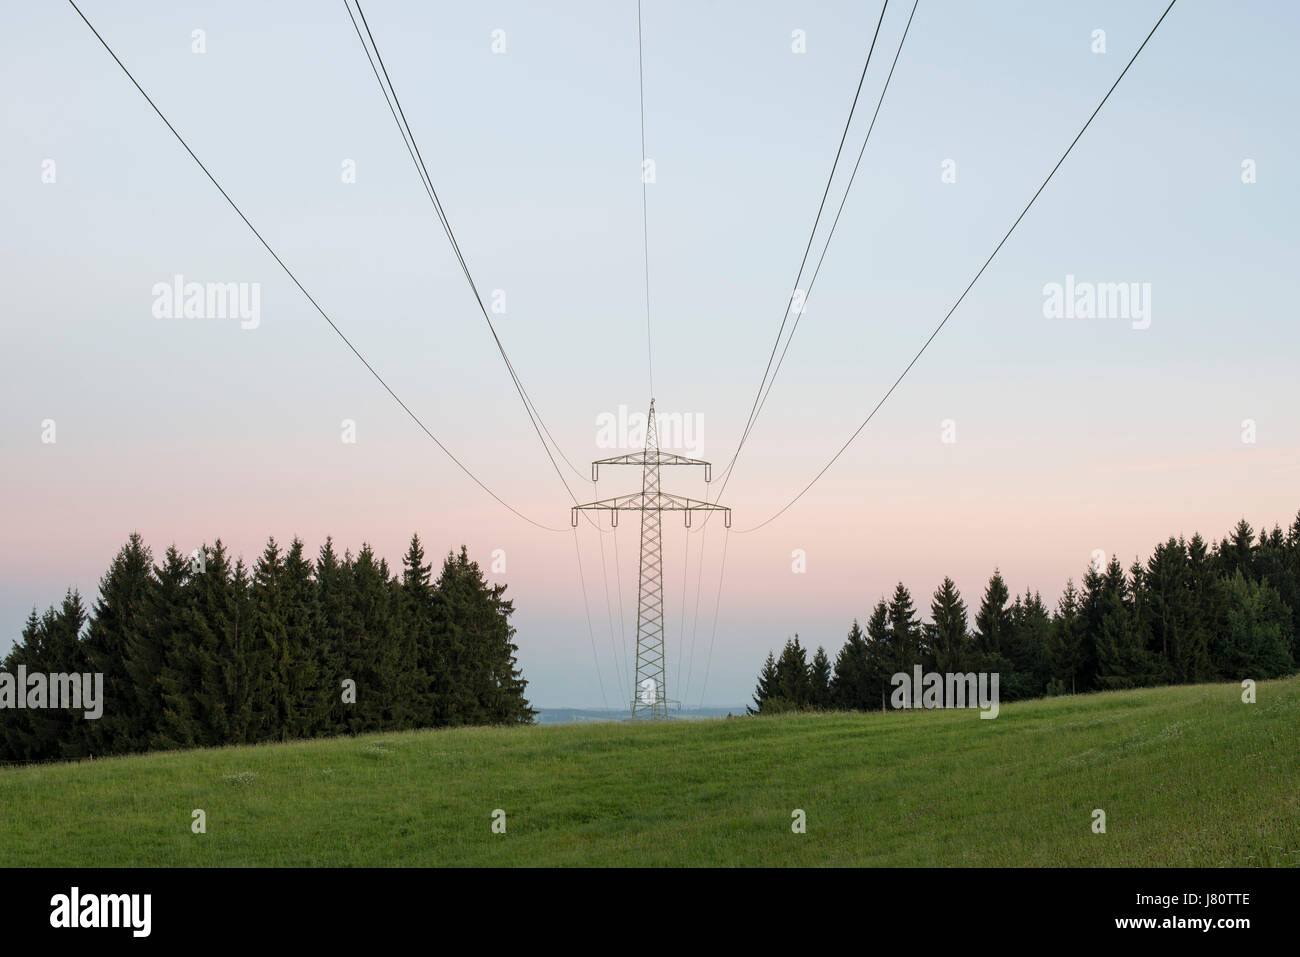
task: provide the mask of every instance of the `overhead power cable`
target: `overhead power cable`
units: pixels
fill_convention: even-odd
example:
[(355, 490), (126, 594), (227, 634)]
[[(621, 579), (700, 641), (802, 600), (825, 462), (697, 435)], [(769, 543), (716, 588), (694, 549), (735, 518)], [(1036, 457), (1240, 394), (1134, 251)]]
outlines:
[[(345, 6), (401, 135), (439, 220), (501, 356), (532, 425), (553, 467), (573, 502), (577, 501), (551, 450), (552, 445), (578, 477), (587, 480), (565, 456), (546, 426), (508, 356), (468, 266), (432, 180), (399, 98), (360, 3), (354, 0), (361, 22), (359, 26), (346, 0)], [(366, 32), (363, 38), (361, 30), (362, 26)]]
[(716, 634), (727, 551), (727, 547), (729, 543), (730, 529), (724, 534), (724, 542), (719, 570), (719, 578), (709, 648), (701, 694), (699, 707), (703, 708), (704, 702), (707, 692), (707, 686)]
[[(831, 225), (803, 300), (803, 308), (796, 315), (790, 331), (754, 417), (755, 424), (765, 405), (806, 308), (830, 244), (841, 216), (873, 130), (917, 8), (920, 0), (914, 0), (914, 4), (897, 49), (854, 166), (846, 186), (834, 219)], [(725, 479), (730, 479), (730, 471)], [(726, 480), (722, 485), (725, 491)]]
[(653, 369), (653, 355), (651, 330), (650, 283), (648, 246), (648, 229), (646, 164), (645, 110), (642, 29), (641, 0), (637, 1), (638, 70), (640, 113), (641, 153), (642, 170), (641, 174), (643, 227), (643, 249), (645, 284), (646, 323), (650, 395), (655, 396)]
[(888, 5), (888, 0), (884, 1), (879, 17), (835, 155), (799, 267), (770, 355), (735, 452), (725, 469), (726, 474), (723, 485), (719, 492), (720, 497), (751, 428), (780, 343), (802, 278), (826, 202), (852, 121)]
[(917, 352), (859, 426), (807, 485), (774, 514), (755, 526), (738, 531), (742, 533), (757, 531), (781, 516), (810, 490), (833, 465), (868, 424), (945, 326), (958, 307), (1028, 212), (1100, 111), (1178, 0), (1171, 1), (1064, 152), (994, 249)]
[(578, 542), (577, 527), (573, 526), (573, 533), (577, 563), (582, 594), (584, 611), (586, 615), (590, 642), (603, 704), (606, 711), (609, 711), (608, 701), (603, 686), (603, 681), (600, 668), (590, 610)]
[(537, 527), (550, 531), (564, 531), (561, 527), (548, 526), (529, 517), (505, 501), (483, 482), (442, 443), (394, 391), (352, 343), (325, 311), (274, 249), (269, 244), (196, 154), (73, 0), (68, 0), (72, 7), (139, 92), (248, 228), (331, 328), (390, 396), (429, 438), (478, 486), (501, 505), (520, 518)]

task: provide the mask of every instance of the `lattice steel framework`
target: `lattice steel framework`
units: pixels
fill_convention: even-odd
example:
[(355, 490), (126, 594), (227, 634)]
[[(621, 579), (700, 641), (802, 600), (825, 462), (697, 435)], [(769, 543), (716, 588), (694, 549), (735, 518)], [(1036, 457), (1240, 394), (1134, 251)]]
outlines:
[(688, 528), (694, 511), (721, 511), (727, 528), (731, 525), (731, 509), (710, 502), (664, 493), (660, 485), (660, 470), (662, 466), (695, 465), (704, 466), (706, 483), (711, 480), (711, 463), (659, 451), (657, 425), (652, 397), (647, 418), (646, 444), (643, 451), (595, 461), (592, 466), (593, 482), (598, 480), (600, 465), (638, 465), (642, 467), (642, 491), (575, 506), (571, 511), (571, 525), (578, 526), (578, 511), (610, 511), (611, 526), (617, 527), (619, 511), (641, 511), (641, 540), (634, 696), (631, 705), (633, 719), (661, 719), (667, 717), (669, 706), (677, 704), (667, 696), (664, 642), (664, 614), (662, 560), (662, 511), (682, 511)]

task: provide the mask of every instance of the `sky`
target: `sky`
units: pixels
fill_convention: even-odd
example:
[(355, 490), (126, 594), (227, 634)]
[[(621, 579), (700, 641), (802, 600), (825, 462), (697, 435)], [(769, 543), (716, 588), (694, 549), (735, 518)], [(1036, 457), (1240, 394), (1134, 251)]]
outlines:
[[(734, 528), (663, 518), (668, 695), (692, 705), (741, 706), (765, 656), (793, 634), (835, 655), (851, 623), (903, 580), (922, 612), (945, 574), (974, 606), (995, 565), (1016, 593), (1038, 589), (1050, 604), (1100, 549), (1129, 563), (1171, 534), (1222, 536), (1238, 520), (1287, 526), (1300, 508), (1297, 129), (1300, 101), (1290, 42), (1300, 24), (1295, 4), (1179, 2), (993, 262), (867, 428), (795, 506), (753, 532), (810, 482), (880, 400), (1002, 238), (1163, 11), (1164, 2), (1027, 3), (920, 1), (867, 149), (790, 349), (723, 494)], [(5, 293), (0, 322), (0, 654), (29, 614), (77, 587), (90, 600), (116, 549), (137, 529), (157, 553), (220, 539), (251, 562), (268, 538), (373, 548), (396, 565), (413, 532), (435, 558), (463, 543), (514, 601), (520, 661), (535, 705), (603, 708), (628, 700), (639, 547), (636, 517), (571, 531), (569, 492), (544, 452), (407, 154), (342, 3), (83, 3), (82, 10), (307, 290), (429, 430), (499, 497), (552, 532), (518, 519), (476, 485), (402, 411), (260, 245), (67, 4), (21, 4), (0, 36), (0, 277)], [(605, 469), (593, 489), (587, 462), (632, 449), (603, 429), (649, 404), (635, 2), (425, 4), (372, 0), (363, 7), (471, 272), (490, 302), (501, 343), (560, 449), (558, 471), (581, 502), (640, 489), (636, 469)], [(643, 2), (645, 152), (656, 172), (646, 191), (653, 395), (679, 451), (725, 466), (735, 450), (778, 332), (880, 12), (879, 3)], [(827, 204), (837, 207), (912, 7), (890, 1)], [(257, 286), (257, 318), (160, 316), (173, 279)], [(1136, 283), (1131, 315), (1052, 317), (1050, 287)], [(664, 489), (697, 498), (719, 494), (696, 469), (665, 469)]]

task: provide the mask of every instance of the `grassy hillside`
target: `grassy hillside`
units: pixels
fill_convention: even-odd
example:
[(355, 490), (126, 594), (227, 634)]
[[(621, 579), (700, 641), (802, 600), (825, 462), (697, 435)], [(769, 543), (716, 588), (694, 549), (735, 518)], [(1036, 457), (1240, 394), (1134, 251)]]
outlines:
[[(1004, 705), (997, 720), (980, 720), (976, 711), (857, 715), (805, 715), (660, 724), (461, 729), (178, 753), (0, 770), (0, 865), (135, 866), (166, 865), (1234, 865), (1300, 865), (1300, 678), (1260, 683), (1256, 705), (1241, 704), (1239, 686), (1221, 685), (1154, 689)], [(207, 834), (191, 834), (191, 810), (206, 810)], [(1091, 833), (1093, 808), (1106, 810), (1107, 834)], [(791, 833), (791, 811), (807, 813), (807, 834)], [(507, 834), (491, 833), (491, 814), (505, 809)]]

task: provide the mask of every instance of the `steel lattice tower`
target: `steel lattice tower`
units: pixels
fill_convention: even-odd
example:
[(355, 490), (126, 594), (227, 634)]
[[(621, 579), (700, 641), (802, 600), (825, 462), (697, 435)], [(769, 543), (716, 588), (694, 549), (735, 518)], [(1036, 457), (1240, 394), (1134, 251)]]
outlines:
[(705, 461), (661, 452), (659, 448), (657, 422), (652, 397), (647, 418), (646, 444), (642, 452), (593, 461), (592, 480), (598, 481), (599, 465), (640, 465), (642, 469), (642, 492), (575, 506), (571, 512), (571, 524), (577, 527), (579, 510), (610, 511), (611, 526), (617, 527), (619, 511), (641, 511), (641, 545), (639, 574), (634, 697), (630, 707), (634, 719), (661, 719), (667, 717), (669, 706), (677, 703), (668, 698), (665, 662), (662, 557), (662, 511), (683, 511), (687, 528), (693, 511), (722, 511), (726, 528), (731, 526), (730, 509), (716, 504), (661, 492), (660, 469), (666, 465), (699, 465), (704, 467), (706, 483), (711, 480), (711, 464)]
[[(662, 571), (662, 511), (658, 508), (643, 510), (641, 514), (641, 537), (634, 701), (632, 707), (633, 717), (666, 718), (667, 701), (663, 697), (667, 692), (664, 670), (664, 637)], [(658, 460), (657, 426), (652, 399), (648, 416), (642, 483), (643, 501), (658, 502), (660, 493), (660, 466)]]

